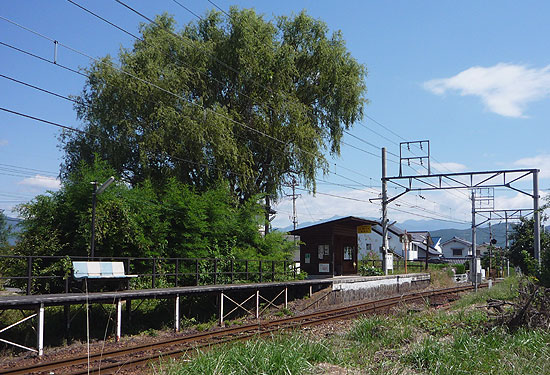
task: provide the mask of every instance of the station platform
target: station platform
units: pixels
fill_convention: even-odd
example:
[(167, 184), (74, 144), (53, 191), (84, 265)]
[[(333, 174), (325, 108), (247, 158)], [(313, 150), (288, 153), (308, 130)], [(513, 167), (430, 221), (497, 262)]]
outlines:
[[(29, 315), (16, 324), (35, 317), (37, 321), (37, 349), (30, 348), (14, 343), (8, 343), (30, 351), (36, 352), (39, 356), (43, 354), (44, 342), (44, 308), (54, 306), (64, 306), (67, 322), (71, 305), (83, 305), (107, 303), (116, 305), (116, 340), (120, 340), (122, 323), (122, 303), (126, 304), (127, 316), (131, 311), (131, 300), (163, 299), (172, 300), (174, 304), (174, 330), (179, 332), (180, 318), (180, 298), (192, 295), (215, 295), (219, 314), (219, 324), (224, 325), (224, 319), (237, 310), (253, 315), (257, 318), (269, 307), (287, 307), (289, 289), (296, 295), (306, 295), (324, 289), (328, 291), (320, 302), (330, 305), (374, 296), (378, 293), (385, 294), (408, 290), (419, 284), (429, 283), (430, 278), (429, 274), (408, 274), (406, 275), (370, 276), (353, 275), (311, 279), (296, 281), (190, 286), (135, 290), (125, 290), (109, 292), (71, 293), (32, 295), (10, 295), (0, 296), (0, 310), (14, 309), (19, 310), (34, 310), (34, 314)], [(10, 327), (0, 329), (1, 333)]]

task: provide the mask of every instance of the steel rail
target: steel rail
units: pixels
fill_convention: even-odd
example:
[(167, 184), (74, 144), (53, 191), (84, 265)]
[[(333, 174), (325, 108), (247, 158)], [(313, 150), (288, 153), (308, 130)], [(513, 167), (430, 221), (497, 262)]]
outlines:
[[(92, 368), (77, 369), (69, 374), (94, 374), (100, 372), (106, 374), (118, 372), (122, 367), (131, 367), (138, 366), (159, 358), (176, 357), (183, 356), (189, 349), (196, 349), (238, 340), (244, 340), (259, 336), (265, 336), (277, 331), (295, 329), (301, 327), (319, 324), (335, 320), (344, 319), (382, 309), (389, 308), (398, 304), (433, 296), (463, 292), (472, 289), (471, 285), (426, 291), (410, 293), (333, 309), (325, 310), (307, 314), (251, 324), (195, 334), (154, 343), (142, 344), (120, 349), (115, 349), (101, 353), (86, 354), (75, 357), (57, 360), (45, 363), (39, 363), (23, 367), (0, 369), (0, 374), (13, 375), (20, 375), (85, 365), (90, 361), (90, 365), (109, 358), (111, 363), (100, 363)], [(139, 358), (126, 360), (122, 362), (112, 362), (112, 358), (128, 356), (139, 353), (143, 354)], [(160, 353), (159, 349), (168, 349)], [(174, 347), (179, 347), (176, 349), (167, 350)], [(152, 350), (153, 354), (146, 354)]]

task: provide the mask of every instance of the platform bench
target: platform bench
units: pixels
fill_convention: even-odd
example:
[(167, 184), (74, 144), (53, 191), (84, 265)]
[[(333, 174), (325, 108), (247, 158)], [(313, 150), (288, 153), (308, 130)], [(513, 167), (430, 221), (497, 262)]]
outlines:
[[(137, 277), (139, 275), (129, 275), (125, 273), (124, 265), (123, 262), (109, 261), (73, 261), (73, 275), (76, 280), (97, 280), (103, 287), (107, 283), (101, 283), (101, 280), (108, 282), (108, 280), (122, 281)], [(123, 284), (119, 282), (115, 289), (123, 289)]]

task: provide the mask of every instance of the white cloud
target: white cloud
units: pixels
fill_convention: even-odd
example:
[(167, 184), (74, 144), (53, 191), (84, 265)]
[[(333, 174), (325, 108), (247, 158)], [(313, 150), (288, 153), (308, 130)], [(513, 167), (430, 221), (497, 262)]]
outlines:
[(466, 171), (467, 167), (463, 164), (452, 162), (445, 162), (441, 163), (431, 163), (431, 168), (443, 173), (446, 172), (456, 173)]
[(436, 79), (425, 82), (424, 87), (435, 94), (442, 95), (449, 91), (458, 91), (461, 96), (471, 95), (480, 97), (488, 110), (506, 117), (523, 117), (525, 108), (528, 103), (542, 99), (550, 95), (550, 65), (539, 69), (513, 64), (500, 63), (491, 67), (482, 67), (478, 66), (467, 69), (450, 78)]
[(8, 145), (8, 141), (4, 139), (0, 139), (0, 147)]
[(19, 182), (19, 184), (24, 185), (43, 188), (56, 190), (60, 188), (61, 184), (59, 180), (55, 178), (41, 175), (37, 174), (36, 176), (26, 178)]
[(550, 178), (550, 154), (542, 154), (534, 157), (524, 158), (520, 159), (514, 162), (515, 166), (526, 168), (533, 169), (533, 168), (540, 169), (539, 178)]

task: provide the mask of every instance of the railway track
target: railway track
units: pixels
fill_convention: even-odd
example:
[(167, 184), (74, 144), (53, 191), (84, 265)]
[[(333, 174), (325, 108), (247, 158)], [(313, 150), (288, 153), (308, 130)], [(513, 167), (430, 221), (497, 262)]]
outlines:
[(162, 358), (172, 358), (180, 357), (191, 350), (207, 347), (233, 341), (249, 339), (253, 337), (268, 335), (278, 331), (294, 329), (352, 317), (390, 308), (399, 304), (436, 296), (441, 296), (463, 292), (473, 289), (470, 285), (429, 291), (411, 293), (358, 304), (291, 317), (228, 328), (179, 337), (156, 343), (139, 345), (97, 353), (92, 353), (69, 358), (33, 364), (28, 366), (15, 368), (0, 369), (0, 374), (13, 375), (43, 373), (69, 374), (73, 375), (82, 374), (114, 374), (124, 368), (137, 367)]

